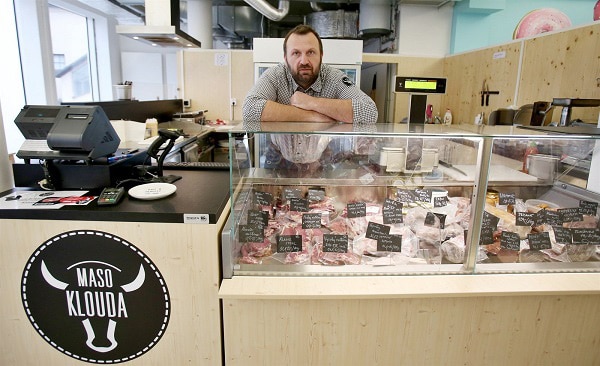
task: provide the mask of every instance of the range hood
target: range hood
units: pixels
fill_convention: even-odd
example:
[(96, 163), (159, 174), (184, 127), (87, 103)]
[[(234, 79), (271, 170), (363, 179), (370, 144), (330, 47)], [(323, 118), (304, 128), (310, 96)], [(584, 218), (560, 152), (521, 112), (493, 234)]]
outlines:
[(181, 29), (180, 22), (180, 16), (179, 1), (175, 0), (168, 1), (160, 0), (145, 0), (145, 25), (116, 25), (116, 33), (147, 43), (154, 46), (188, 48), (201, 48), (201, 42), (191, 36)]

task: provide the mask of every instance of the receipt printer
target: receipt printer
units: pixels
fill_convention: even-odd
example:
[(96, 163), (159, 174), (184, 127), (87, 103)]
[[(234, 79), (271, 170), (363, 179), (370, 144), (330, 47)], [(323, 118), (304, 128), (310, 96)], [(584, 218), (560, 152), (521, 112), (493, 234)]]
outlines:
[[(15, 123), (26, 139), (26, 142), (17, 153), (18, 157), (24, 159), (47, 159), (88, 160), (111, 155), (117, 150), (120, 143), (120, 139), (102, 108), (98, 106), (41, 106), (25, 105), (15, 120)], [(43, 142), (44, 139), (47, 144), (47, 148), (33, 148), (25, 146), (41, 146), (26, 143), (31, 141)]]

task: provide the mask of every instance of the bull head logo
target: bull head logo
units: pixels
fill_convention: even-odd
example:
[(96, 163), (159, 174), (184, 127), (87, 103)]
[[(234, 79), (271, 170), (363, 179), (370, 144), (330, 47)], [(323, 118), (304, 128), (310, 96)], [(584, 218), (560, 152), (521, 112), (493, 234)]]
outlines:
[[(65, 292), (68, 305), (69, 316), (86, 317), (81, 321), (87, 336), (86, 345), (92, 350), (103, 353), (109, 352), (117, 347), (118, 343), (115, 337), (115, 333), (118, 317), (127, 317), (127, 310), (124, 293), (130, 293), (139, 289), (145, 281), (145, 270), (141, 264), (136, 278), (126, 284), (119, 286), (122, 291), (106, 291), (113, 288), (112, 271), (119, 269), (110, 264), (102, 262), (83, 262), (72, 265), (67, 269), (76, 268), (78, 286), (73, 286), (55, 277), (48, 269), (43, 259), (41, 265), (41, 273), (45, 281), (52, 287)], [(90, 321), (91, 316), (108, 318), (107, 337), (111, 345), (103, 347), (92, 344), (96, 338), (95, 332)], [(104, 265), (103, 269), (93, 268), (84, 268), (84, 264)], [(90, 288), (90, 290), (80, 291), (82, 287)], [(78, 287), (72, 290), (70, 288)]]

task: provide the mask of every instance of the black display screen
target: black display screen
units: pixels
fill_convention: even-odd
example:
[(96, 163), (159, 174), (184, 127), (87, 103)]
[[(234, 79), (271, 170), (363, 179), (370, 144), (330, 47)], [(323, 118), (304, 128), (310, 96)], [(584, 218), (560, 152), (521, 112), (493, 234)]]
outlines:
[(25, 114), (24, 117), (33, 118), (55, 118), (58, 114), (60, 110), (60, 108), (28, 108), (28, 109)]

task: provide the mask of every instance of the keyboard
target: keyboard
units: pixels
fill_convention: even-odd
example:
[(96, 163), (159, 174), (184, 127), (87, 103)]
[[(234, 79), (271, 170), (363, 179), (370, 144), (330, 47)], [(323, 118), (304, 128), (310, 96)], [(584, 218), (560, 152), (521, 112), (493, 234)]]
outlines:
[(167, 162), (163, 163), (163, 169), (168, 170), (172, 169), (173, 170), (229, 170), (230, 166), (228, 162), (210, 162), (202, 161), (200, 162)]

